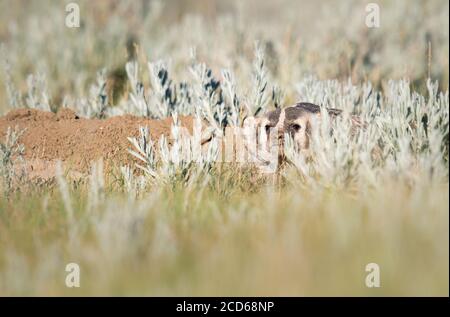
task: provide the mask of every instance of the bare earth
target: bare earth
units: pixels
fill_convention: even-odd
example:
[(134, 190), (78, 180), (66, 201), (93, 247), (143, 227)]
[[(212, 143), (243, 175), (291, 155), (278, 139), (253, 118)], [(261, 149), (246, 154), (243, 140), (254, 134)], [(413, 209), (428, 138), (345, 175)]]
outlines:
[[(110, 171), (112, 168), (127, 164), (132, 165), (134, 160), (127, 150), (132, 147), (126, 137), (138, 136), (138, 130), (140, 126), (148, 126), (153, 141), (163, 135), (169, 137), (172, 119), (154, 120), (130, 115), (118, 116), (107, 119), (89, 119), (79, 118), (71, 109), (63, 108), (57, 114), (33, 109), (21, 109), (12, 111), (0, 118), (0, 140), (4, 141), (8, 127), (14, 128), (17, 126), (20, 130), (27, 129), (18, 141), (26, 147), (24, 156), (26, 169), (30, 178), (40, 178), (44, 179), (52, 178), (55, 174), (56, 161), (61, 160), (65, 169), (75, 175), (84, 175), (88, 172), (92, 162), (102, 158), (106, 171)], [(191, 132), (193, 122), (192, 117), (179, 117), (181, 124)]]

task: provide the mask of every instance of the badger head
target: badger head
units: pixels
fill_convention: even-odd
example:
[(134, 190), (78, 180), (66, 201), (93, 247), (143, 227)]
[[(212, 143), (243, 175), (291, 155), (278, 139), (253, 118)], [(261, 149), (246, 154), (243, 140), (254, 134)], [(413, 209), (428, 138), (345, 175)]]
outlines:
[[(257, 131), (257, 142), (265, 141), (265, 150), (269, 150), (271, 146), (277, 145), (279, 149), (280, 156), (283, 156), (284, 139), (286, 134), (290, 136), (294, 142), (295, 147), (300, 151), (309, 148), (312, 129), (316, 127), (321, 115), (321, 108), (317, 105), (309, 103), (300, 103), (281, 109), (277, 109), (269, 112), (257, 118), (247, 118), (244, 125), (248, 122), (252, 122), (255, 126)], [(326, 109), (330, 117), (338, 116), (342, 110), (332, 109)]]

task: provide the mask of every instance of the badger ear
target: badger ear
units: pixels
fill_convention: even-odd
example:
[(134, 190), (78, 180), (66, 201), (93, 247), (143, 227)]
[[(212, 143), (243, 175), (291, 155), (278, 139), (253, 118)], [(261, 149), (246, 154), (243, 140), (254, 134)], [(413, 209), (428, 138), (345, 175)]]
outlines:
[(328, 114), (332, 116), (337, 116), (341, 114), (342, 112), (342, 110), (333, 108), (327, 108)]

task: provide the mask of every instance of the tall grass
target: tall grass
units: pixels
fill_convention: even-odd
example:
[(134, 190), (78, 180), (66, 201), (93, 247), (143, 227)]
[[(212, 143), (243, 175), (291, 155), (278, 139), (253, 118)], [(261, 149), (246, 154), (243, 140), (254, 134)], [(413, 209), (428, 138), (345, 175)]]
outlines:
[[(218, 11), (204, 16), (184, 15), (177, 19), (168, 19), (172, 2), (81, 2), (83, 26), (78, 30), (62, 28), (65, 11), (53, 2), (26, 2), (27, 8), (37, 9), (25, 17), (11, 1), (0, 1), (0, 7), (11, 6), (11, 16), (0, 28), (4, 89), (0, 94), (3, 109), (26, 107), (55, 110), (61, 106), (69, 106), (82, 116), (102, 118), (127, 113), (159, 119), (190, 114), (204, 129), (194, 129), (193, 138), (187, 139), (177, 124), (172, 126), (172, 138), (150, 139), (148, 127), (141, 127), (138, 138), (130, 138), (129, 154), (139, 159), (139, 166), (125, 166), (105, 176), (101, 162), (93, 162), (90, 176), (73, 184), (60, 168), (55, 182), (40, 186), (13, 186), (14, 159), (24, 151), (12, 130), (0, 144), (2, 159), (0, 168), (5, 195), (0, 196), (0, 295), (432, 295), (448, 295), (449, 238), (448, 213), (449, 98), (448, 91), (448, 25), (448, 1), (408, 1), (382, 2), (382, 26), (375, 31), (363, 25), (364, 4), (357, 1), (345, 1), (340, 8), (326, 1), (317, 5), (279, 0), (276, 19), (271, 18), (272, 2), (214, 2)], [(332, 121), (324, 110), (308, 151), (298, 151), (288, 137), (285, 144), (286, 161), (274, 175), (260, 172), (254, 165), (216, 162), (226, 127), (240, 127), (244, 119), (298, 101), (306, 101), (343, 110), (342, 116)], [(77, 262), (81, 269), (81, 287), (73, 289), (64, 286), (66, 263)], [(365, 287), (365, 265), (374, 262), (381, 268), (381, 289)], [(355, 133), (350, 122), (355, 113), (365, 125)], [(197, 145), (205, 138), (211, 138), (206, 151)], [(260, 13), (259, 19), (250, 13), (252, 8)], [(425, 54), (431, 45), (433, 56)], [(303, 8), (295, 16), (293, 8)], [(122, 43), (124, 50), (117, 49), (117, 43)], [(313, 20), (311, 10), (319, 16)]]
[[(285, 295), (424, 295), (448, 295), (448, 185), (420, 185), (412, 189), (402, 182), (391, 181), (380, 187), (357, 192), (332, 189), (313, 190), (294, 188), (277, 191), (271, 187), (264, 187), (254, 194), (236, 191), (224, 197), (215, 190), (190, 191), (183, 189), (160, 188), (135, 201), (131, 196), (108, 192), (92, 207), (83, 191), (72, 193), (75, 203), (73, 220), (69, 220), (58, 191), (45, 194), (45, 199), (38, 195), (10, 203), (2, 199), (0, 203), (1, 214), (0, 293), (4, 295)], [(81, 269), (81, 287), (77, 289), (66, 288), (64, 282), (66, 263), (77, 262)], [(381, 289), (370, 289), (365, 286), (365, 265), (374, 262), (379, 264), (381, 271)]]

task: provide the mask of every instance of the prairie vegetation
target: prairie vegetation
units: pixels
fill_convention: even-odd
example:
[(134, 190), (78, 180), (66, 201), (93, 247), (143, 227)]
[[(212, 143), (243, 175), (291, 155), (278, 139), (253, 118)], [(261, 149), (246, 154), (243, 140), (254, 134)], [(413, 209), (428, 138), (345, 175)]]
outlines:
[[(212, 138), (203, 159), (186, 160), (184, 154), (193, 152), (194, 143), (185, 142), (176, 125), (172, 126), (172, 139), (150, 137), (152, 126), (143, 126), (130, 136), (128, 156), (138, 161), (138, 165), (119, 161), (115, 170), (105, 169), (102, 161), (92, 161), (89, 174), (73, 180), (64, 165), (56, 165), (56, 178), (43, 182), (32, 182), (21, 168), (27, 148), (20, 142), (24, 131), (14, 126), (0, 133), (0, 295), (286, 295), (448, 296), (449, 238), (449, 98), (448, 89), (449, 33), (448, 1), (380, 1), (380, 28), (365, 26), (365, 1), (184, 1), (79, 1), (81, 24), (79, 28), (65, 28), (65, 4), (49, 0), (23, 1), (0, 0), (0, 60), (1, 64), (0, 109), (3, 115), (15, 109), (28, 108), (56, 112), (61, 108), (69, 108), (83, 118), (103, 119), (129, 114), (158, 120), (190, 116), (205, 123)], [(311, 136), (310, 156), (304, 157), (287, 138), (285, 145), (286, 161), (274, 176), (250, 165), (216, 163), (219, 148), (216, 141), (228, 126), (241, 126), (244, 118), (302, 101), (343, 110), (343, 115), (332, 122), (325, 112), (319, 128)], [(81, 288), (65, 287), (66, 263), (80, 264)], [(381, 288), (368, 288), (365, 284), (367, 263), (378, 263), (381, 274)], [(350, 114), (356, 114), (368, 125), (353, 135)]]

